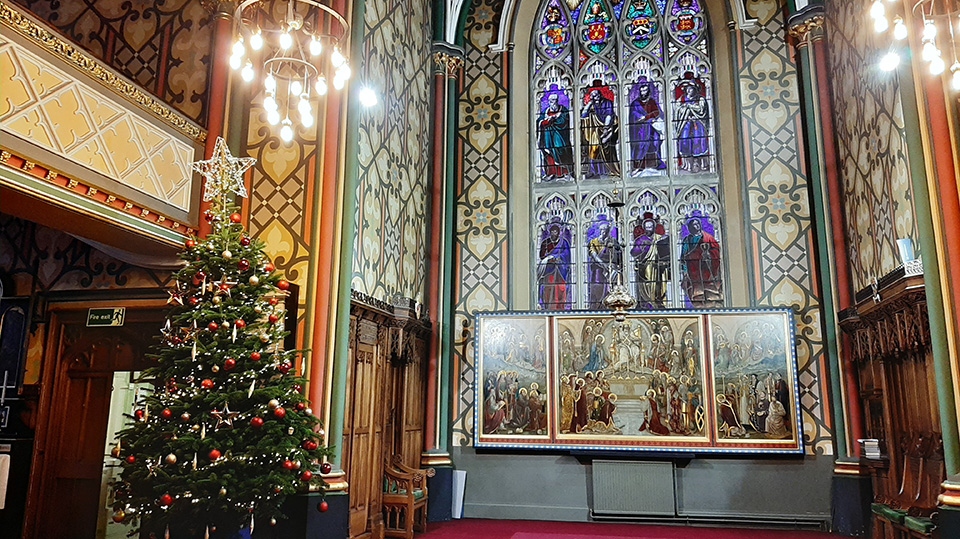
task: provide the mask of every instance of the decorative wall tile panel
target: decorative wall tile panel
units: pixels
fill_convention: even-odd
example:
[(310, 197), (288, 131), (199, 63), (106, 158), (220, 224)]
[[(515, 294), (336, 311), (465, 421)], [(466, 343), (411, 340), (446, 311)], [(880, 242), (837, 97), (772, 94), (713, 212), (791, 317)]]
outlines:
[(825, 24), (829, 57), (830, 80), (833, 84), (834, 121), (838, 146), (838, 166), (843, 187), (848, 255), (854, 290), (860, 290), (900, 265), (896, 245), (897, 238), (911, 238), (917, 247), (919, 238), (916, 228), (899, 84), (895, 77), (876, 68), (877, 59), (888, 48), (869, 26), (868, 13), (870, 2), (862, 0), (853, 2), (827, 2)]
[(362, 110), (360, 121), (360, 174), (358, 190), (357, 236), (353, 262), (352, 289), (383, 300), (400, 296), (424, 302), (429, 237), (427, 208), (431, 167), (428, 149), (431, 136), (431, 101), (432, 59), (429, 42), (431, 9), (428, 1), (398, 2), (375, 0), (367, 5), (365, 13), (363, 80), (378, 92), (381, 102), (374, 108)]
[[(60, 68), (16, 42), (0, 36), (0, 121), (6, 134), (16, 136), (66, 159), (82, 167), (107, 177), (163, 203), (185, 212), (190, 211), (194, 175), (189, 167), (196, 153), (190, 141), (176, 137), (143, 119), (141, 113)], [(110, 191), (110, 186), (100, 184), (100, 188)]]

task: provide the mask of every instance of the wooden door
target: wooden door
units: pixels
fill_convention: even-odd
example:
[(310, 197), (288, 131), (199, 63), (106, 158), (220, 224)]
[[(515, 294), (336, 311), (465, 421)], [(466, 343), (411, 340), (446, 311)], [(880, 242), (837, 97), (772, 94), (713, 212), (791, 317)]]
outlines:
[(87, 539), (94, 536), (96, 532), (106, 432), (114, 372), (140, 370), (148, 364), (144, 356), (162, 327), (163, 314), (156, 302), (111, 302), (110, 306), (123, 306), (128, 310), (122, 327), (86, 328), (87, 303), (83, 306), (61, 305), (51, 307), (49, 330), (45, 348), (41, 395), (41, 407), (24, 534), (25, 538)]

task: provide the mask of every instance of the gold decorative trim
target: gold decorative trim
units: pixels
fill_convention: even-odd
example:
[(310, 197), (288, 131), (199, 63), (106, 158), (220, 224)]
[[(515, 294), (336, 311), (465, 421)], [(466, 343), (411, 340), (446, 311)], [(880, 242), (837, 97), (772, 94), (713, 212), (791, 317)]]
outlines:
[(437, 73), (444, 73), (449, 77), (457, 77), (462, 70), (464, 65), (464, 61), (462, 57), (457, 55), (452, 55), (442, 51), (434, 52), (434, 60), (437, 67)]
[(2, 151), (1, 153), (0, 151), (0, 163), (7, 163), (7, 162), (12, 156), (11, 152), (6, 151)]
[(71, 189), (75, 189), (79, 184), (79, 181), (75, 179), (70, 179), (67, 184), (67, 188), (73, 190)]
[(938, 504), (943, 506), (956, 507), (960, 508), (960, 483), (954, 482), (952, 480), (948, 480), (941, 483), (942, 492), (938, 497)]
[(53, 181), (57, 179), (58, 175), (59, 174), (55, 171), (51, 169), (52, 170), (48, 170), (45, 179), (49, 181)]
[(99, 61), (25, 16), (11, 7), (7, 3), (0, 1), (0, 22), (71, 65), (97, 80), (116, 93), (125, 97), (195, 141), (204, 142), (207, 136), (206, 132), (156, 98), (147, 94), (134, 84), (124, 79)]
[(421, 467), (434, 466), (449, 466), (453, 464), (449, 454), (445, 453), (422, 453), (420, 463)]
[(345, 472), (341, 470), (334, 470), (329, 474), (322, 474), (321, 476), (324, 481), (324, 489), (327, 493), (336, 492), (344, 492), (348, 490), (349, 485), (345, 478), (346, 476)]
[(812, 41), (823, 38), (823, 33), (824, 15), (814, 15), (790, 26), (788, 34), (802, 44), (806, 42), (808, 38)]
[(835, 462), (834, 469), (834, 473), (838, 475), (852, 475), (856, 476), (865, 475), (869, 475), (866, 469), (858, 463), (854, 462)]
[(87, 192), (87, 196), (91, 197), (95, 196), (98, 192), (97, 188), (93, 187), (89, 187)]
[(29, 161), (24, 161), (24, 162), (21, 167), (23, 171), (29, 172), (29, 171), (33, 170), (36, 165), (36, 163)]

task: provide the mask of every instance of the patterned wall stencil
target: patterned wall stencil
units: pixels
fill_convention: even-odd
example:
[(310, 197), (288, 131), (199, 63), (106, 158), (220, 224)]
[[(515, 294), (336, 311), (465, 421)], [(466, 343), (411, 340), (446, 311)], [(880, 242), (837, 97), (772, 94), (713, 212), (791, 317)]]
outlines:
[(897, 238), (911, 238), (915, 246), (919, 248), (919, 236), (916, 227), (899, 85), (895, 77), (876, 68), (876, 61), (887, 47), (869, 26), (868, 13), (870, 2), (862, 0), (853, 2), (829, 2), (826, 6), (826, 30), (838, 147), (838, 162), (844, 194), (848, 255), (855, 291), (868, 286), (872, 280), (890, 272), (900, 264), (896, 243)]
[(747, 2), (748, 14), (758, 19), (758, 27), (739, 31), (740, 48), (738, 72), (747, 200), (749, 244), (753, 246), (754, 267), (759, 269), (752, 282), (755, 306), (790, 306), (796, 313), (800, 395), (807, 452), (814, 454), (833, 454), (828, 410), (824, 408), (824, 396), (829, 392), (820, 320), (820, 302), (812, 274), (815, 268), (808, 185), (801, 156), (803, 142), (797, 73), (790, 48), (784, 40), (785, 32), (782, 12), (775, 9), (777, 2), (770, 0)]
[[(507, 226), (508, 214), (506, 186), (508, 182), (506, 163), (510, 150), (507, 139), (507, 75), (503, 67), (504, 56), (487, 51), (487, 47), (494, 40), (504, 0), (480, 0), (471, 4), (465, 28), (465, 55), (463, 83), (459, 98), (459, 143), (462, 156), (462, 185), (458, 187), (457, 257), (460, 265), (457, 269), (460, 288), (456, 292), (456, 327), (475, 312), (507, 309), (508, 303), (507, 248)], [(469, 445), (472, 441), (472, 419), (474, 367), (473, 349), (455, 351), (454, 371), (459, 376), (454, 386), (455, 399), (453, 411), (453, 445)], [(526, 141), (519, 147), (526, 148)]]
[(351, 285), (353, 289), (380, 299), (402, 296), (424, 302), (427, 250), (429, 246), (427, 204), (430, 168), (429, 142), (430, 138), (432, 57), (428, 38), (430, 34), (431, 5), (429, 1), (393, 2), (386, 0), (374, 0), (367, 3), (365, 14), (363, 65), (361, 79), (377, 91), (381, 101), (377, 106), (361, 111), (357, 230)]
[(185, 0), (169, 0), (165, 2), (123, 2), (116, 0), (105, 2), (90, 2), (47, 0), (17, 0), (29, 10), (95, 56), (192, 119), (202, 124), (206, 123), (207, 84), (212, 43), (212, 18), (200, 2)]

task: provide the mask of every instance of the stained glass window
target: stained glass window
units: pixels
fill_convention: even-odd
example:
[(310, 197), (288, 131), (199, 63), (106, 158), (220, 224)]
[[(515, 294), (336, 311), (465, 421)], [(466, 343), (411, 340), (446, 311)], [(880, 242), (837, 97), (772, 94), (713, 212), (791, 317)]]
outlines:
[(532, 178), (536, 305), (542, 310), (600, 309), (609, 289), (617, 283), (627, 285), (643, 309), (722, 307), (724, 299), (723, 256), (713, 97), (713, 74), (706, 16), (701, 0), (542, 0), (533, 31), (531, 62), (532, 84)]

